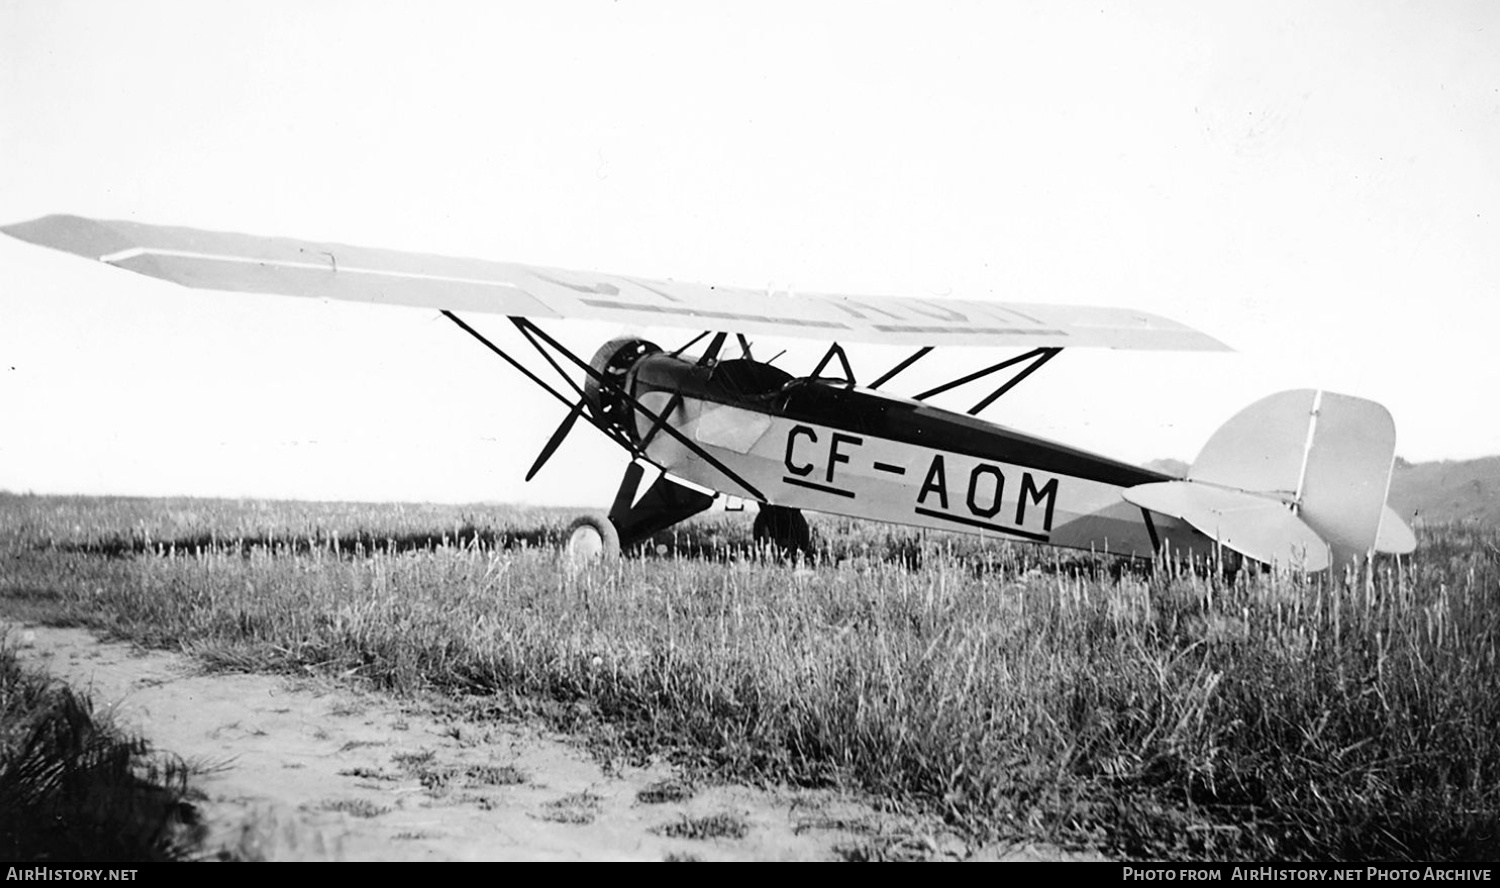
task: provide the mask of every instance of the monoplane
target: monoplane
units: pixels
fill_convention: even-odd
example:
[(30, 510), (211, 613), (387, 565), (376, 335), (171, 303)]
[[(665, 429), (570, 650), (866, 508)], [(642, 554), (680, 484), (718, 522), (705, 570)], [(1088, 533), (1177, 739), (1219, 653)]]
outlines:
[[(1213, 434), (1182, 479), (1039, 438), (979, 418), (979, 414), (1066, 348), (1223, 350), (1218, 340), (1159, 316), (1122, 308), (775, 292), (143, 224), (54, 215), (2, 228), (10, 236), (190, 287), (425, 307), (438, 310), (568, 409), (525, 477), (531, 480), (582, 418), (632, 457), (607, 516), (584, 516), (569, 529), (569, 551), (611, 554), (706, 509), (722, 495), (758, 503), (755, 533), (790, 551), (810, 549), (805, 510), (1142, 558), (1169, 554), (1203, 558), (1224, 548), (1259, 562), (1312, 571), (1358, 563), (1378, 552), (1410, 553), (1415, 537), (1386, 503), (1395, 452), (1395, 425), (1384, 407), (1362, 398), (1309, 389), (1276, 393), (1239, 412)], [(560, 343), (539, 324), (566, 318), (695, 330), (698, 335), (669, 349), (639, 337), (613, 338), (586, 361)], [(883, 389), (939, 346), (1025, 351), (904, 398)], [(754, 356), (750, 335), (819, 339), (829, 347), (812, 371), (799, 377)], [(906, 345), (915, 351), (866, 383), (856, 380), (844, 344)], [(465, 312), (504, 314), (537, 356), (530, 366), (462, 320)], [(930, 397), (1008, 372), (964, 413), (933, 406)]]

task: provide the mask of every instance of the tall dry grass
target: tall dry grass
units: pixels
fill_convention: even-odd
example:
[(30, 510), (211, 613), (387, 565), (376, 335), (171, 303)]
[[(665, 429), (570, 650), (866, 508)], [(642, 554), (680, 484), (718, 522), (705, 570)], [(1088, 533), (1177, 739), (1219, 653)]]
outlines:
[(589, 732), (598, 747), (615, 755), (663, 754), (724, 777), (858, 788), (939, 815), (980, 838), (1027, 837), (1104, 847), (1126, 856), (1306, 859), (1480, 859), (1500, 855), (1500, 532), (1473, 527), (1427, 528), (1416, 555), (1349, 581), (1242, 572), (1235, 577), (1138, 567), (1050, 550), (826, 520), (823, 559), (809, 566), (762, 558), (749, 547), (747, 522), (724, 518), (699, 522), (658, 541), (664, 552), (581, 572), (567, 570), (548, 543), (564, 516), (489, 516), (479, 510), (305, 507), (9, 498), (0, 609), (79, 623), (193, 653), (222, 669), (320, 670), (401, 692), (432, 689), (467, 695), (477, 715), (526, 709)]

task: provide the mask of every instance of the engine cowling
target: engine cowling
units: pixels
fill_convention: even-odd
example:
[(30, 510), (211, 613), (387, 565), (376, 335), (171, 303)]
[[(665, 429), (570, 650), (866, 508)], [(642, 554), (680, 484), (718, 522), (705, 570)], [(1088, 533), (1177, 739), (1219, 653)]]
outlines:
[(590, 368), (614, 385), (605, 386), (592, 374), (588, 374), (583, 385), (585, 399), (597, 418), (622, 430), (634, 440), (636, 433), (633, 412), (628, 395), (628, 373), (641, 358), (663, 351), (660, 347), (648, 341), (631, 337), (611, 339), (598, 349), (590, 362)]

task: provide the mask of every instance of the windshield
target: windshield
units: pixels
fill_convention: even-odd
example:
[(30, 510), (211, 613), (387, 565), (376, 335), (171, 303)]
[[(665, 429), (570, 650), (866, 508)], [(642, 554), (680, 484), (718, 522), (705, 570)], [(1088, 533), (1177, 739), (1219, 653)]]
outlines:
[(776, 392), (793, 379), (789, 373), (773, 366), (747, 359), (720, 361), (713, 369), (710, 379), (712, 384), (730, 393), (742, 396), (764, 395)]

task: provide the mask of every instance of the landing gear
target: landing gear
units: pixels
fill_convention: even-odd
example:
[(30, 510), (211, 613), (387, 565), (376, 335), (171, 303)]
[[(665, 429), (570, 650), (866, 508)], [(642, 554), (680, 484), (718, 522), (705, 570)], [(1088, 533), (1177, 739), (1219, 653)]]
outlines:
[(762, 504), (753, 525), (753, 537), (757, 543), (771, 543), (783, 554), (790, 556), (795, 554), (810, 555), (812, 550), (810, 529), (806, 520), (798, 509)]
[(586, 514), (573, 521), (562, 536), (566, 560), (573, 564), (584, 564), (617, 558), (624, 547), (631, 547), (655, 533), (708, 508), (715, 497), (687, 487), (661, 475), (636, 499), (645, 468), (638, 462), (632, 462), (628, 468), (608, 517), (597, 514)]
[(617, 531), (621, 544), (631, 546), (662, 530), (707, 509), (716, 497), (677, 483), (662, 473), (637, 499), (636, 495), (644, 474), (644, 468), (640, 462), (632, 462), (627, 469), (608, 518)]
[(620, 556), (620, 541), (614, 525), (603, 515), (591, 514), (581, 516), (571, 522), (564, 534), (563, 541), (564, 555), (569, 564), (579, 566), (611, 560)]

